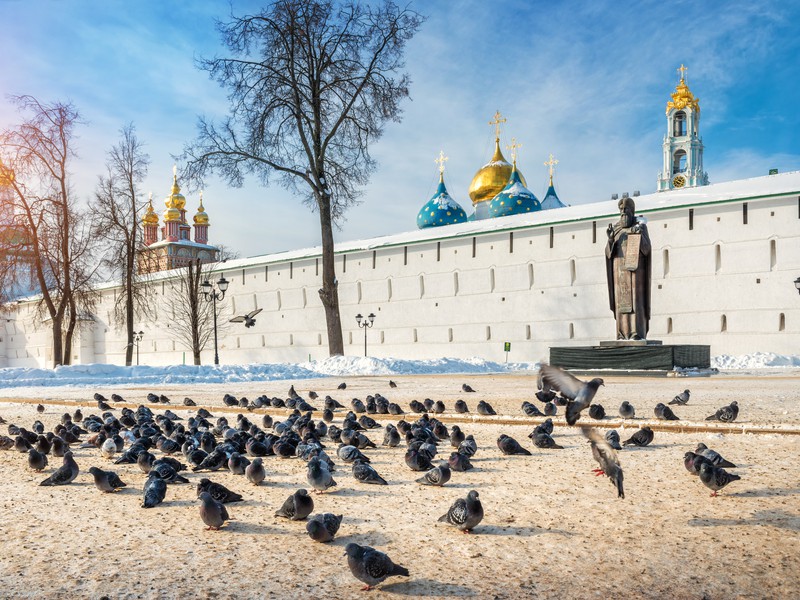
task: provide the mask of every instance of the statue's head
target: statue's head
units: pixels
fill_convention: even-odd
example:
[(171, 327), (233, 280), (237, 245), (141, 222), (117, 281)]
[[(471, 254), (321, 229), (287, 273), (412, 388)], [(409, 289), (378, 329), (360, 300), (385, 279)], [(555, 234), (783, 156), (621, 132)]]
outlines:
[(618, 202), (618, 207), (620, 211), (620, 219), (624, 227), (632, 227), (635, 223), (635, 204), (632, 198), (628, 197), (624, 197)]

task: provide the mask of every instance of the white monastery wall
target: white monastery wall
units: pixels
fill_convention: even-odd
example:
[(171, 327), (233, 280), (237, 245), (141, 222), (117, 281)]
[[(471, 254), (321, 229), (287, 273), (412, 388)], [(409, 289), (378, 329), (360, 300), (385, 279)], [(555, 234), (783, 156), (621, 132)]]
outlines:
[[(503, 341), (512, 342), (511, 360), (532, 361), (546, 358), (552, 345), (591, 345), (613, 337), (614, 319), (608, 305), (604, 256), (607, 225), (619, 218), (615, 200), (526, 215), (475, 222), (338, 245), (336, 263), (346, 354), (363, 355), (364, 331), (356, 326), (355, 314), (376, 314), (374, 327), (367, 332), (370, 356), (416, 358), (480, 356), (491, 360), (504, 360)], [(673, 344), (710, 344), (712, 354), (739, 354), (761, 351), (800, 353), (800, 298), (792, 282), (800, 273), (800, 172), (637, 197), (637, 214), (645, 214), (652, 243), (652, 309), (649, 338)], [(221, 330), (219, 354), (222, 363), (294, 361), (323, 358), (328, 354), (324, 314), (319, 297), (321, 261), (316, 248), (233, 261), (219, 265), (218, 272), (230, 280), (223, 320), (262, 307), (253, 329), (228, 323)], [(25, 301), (5, 314), (5, 327), (0, 328), (0, 366), (47, 366), (50, 359), (49, 328), (36, 320), (34, 302)], [(192, 358), (170, 333), (171, 310), (169, 273), (154, 284), (155, 319), (136, 325), (146, 333), (139, 349), (142, 364), (176, 364)], [(72, 361), (124, 363), (124, 334), (111, 322), (116, 289), (107, 287), (92, 321), (82, 328)], [(203, 353), (204, 364), (213, 361), (213, 340)]]

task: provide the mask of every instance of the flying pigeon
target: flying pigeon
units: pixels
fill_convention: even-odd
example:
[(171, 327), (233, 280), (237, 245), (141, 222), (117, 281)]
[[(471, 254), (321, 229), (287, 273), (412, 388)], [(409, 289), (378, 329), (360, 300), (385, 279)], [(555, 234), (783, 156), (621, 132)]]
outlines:
[(566, 408), (566, 420), (569, 425), (574, 425), (580, 416), (581, 411), (589, 407), (599, 387), (605, 383), (599, 378), (595, 378), (588, 382), (583, 382), (564, 370), (550, 365), (543, 364), (540, 369), (542, 381), (550, 387), (559, 391), (570, 400)]
[(465, 533), (470, 533), (474, 527), (480, 523), (484, 515), (483, 507), (479, 499), (479, 495), (477, 491), (473, 490), (468, 493), (466, 499), (460, 498), (453, 503), (447, 512), (438, 519), (439, 522), (446, 522), (456, 527)]
[(259, 308), (252, 311), (244, 315), (237, 316), (229, 320), (234, 323), (244, 323), (246, 328), (252, 327), (256, 324), (255, 316), (259, 314), (263, 309)]
[(207, 526), (207, 530), (219, 530), (230, 517), (224, 504), (214, 499), (210, 493), (206, 492), (201, 492), (198, 497), (200, 501), (200, 505), (199, 510), (201, 518)]
[(274, 514), (294, 521), (303, 520), (313, 512), (314, 504), (313, 498), (309, 496), (306, 489), (298, 489), (295, 493), (289, 496), (279, 510)]
[(325, 543), (333, 540), (340, 527), (343, 515), (335, 515), (331, 513), (324, 513), (313, 516), (307, 523), (306, 530), (311, 539), (318, 542)]
[(593, 428), (582, 428), (582, 433), (590, 442), (593, 456), (600, 468), (594, 470), (595, 474), (599, 476), (604, 474), (608, 476), (617, 489), (618, 497), (624, 499), (623, 480), (623, 472), (615, 449)]
[(674, 397), (669, 403), (669, 405), (686, 405), (690, 398), (690, 390), (687, 389), (682, 392)]
[(348, 558), (348, 565), (354, 577), (366, 584), (362, 591), (366, 591), (385, 580), (387, 577), (396, 575), (409, 577), (409, 570), (393, 563), (387, 555), (368, 546), (361, 546), (355, 543), (349, 543), (344, 550)]
[(733, 401), (730, 405), (725, 406), (717, 410), (715, 414), (709, 416), (704, 420), (711, 421), (715, 420), (725, 422), (732, 422), (737, 418), (739, 410), (738, 403), (737, 401)]
[(720, 467), (716, 467), (706, 461), (700, 465), (699, 472), (700, 479), (705, 486), (713, 491), (712, 496), (717, 496), (719, 491), (733, 481), (739, 480), (742, 478), (735, 474), (729, 473)]

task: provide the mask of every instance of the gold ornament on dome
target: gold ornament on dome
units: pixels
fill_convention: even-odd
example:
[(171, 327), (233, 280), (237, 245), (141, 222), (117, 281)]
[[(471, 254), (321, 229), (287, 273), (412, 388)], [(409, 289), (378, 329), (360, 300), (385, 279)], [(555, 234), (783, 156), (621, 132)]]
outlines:
[(559, 162), (557, 159), (556, 160), (551, 152), (549, 155), (549, 160), (544, 162), (543, 164), (548, 167), (549, 175), (549, 185), (552, 186), (553, 182), (554, 168)]
[(199, 194), (200, 200), (200, 204), (198, 208), (198, 212), (194, 216), (193, 220), (196, 225), (209, 225), (209, 219), (208, 215), (205, 211), (203, 204), (203, 194), (202, 189)]
[(695, 97), (689, 89), (685, 81), (685, 74), (688, 69), (683, 64), (677, 70), (680, 74), (681, 78), (679, 83), (676, 87), (676, 91), (671, 94), (672, 100), (667, 103), (666, 112), (667, 113), (674, 109), (679, 110), (689, 107), (699, 112), (699, 99)]
[[(473, 178), (469, 188), (469, 195), (474, 205), (480, 202), (492, 200), (507, 185), (514, 167), (506, 161), (500, 149), (500, 124), (507, 122), (498, 110), (489, 124), (495, 128), (495, 149), (491, 161), (482, 167)], [(519, 176), (523, 186), (527, 186), (524, 176), (518, 171)]]
[(11, 168), (5, 167), (0, 161), (0, 186), (11, 185), (15, 180), (15, 176), (14, 172)]
[(164, 212), (164, 222), (181, 221), (181, 211), (185, 206), (185, 197), (180, 192), (180, 188), (177, 182), (177, 167), (173, 165), (173, 183), (170, 196), (165, 199), (165, 204), (167, 208)]
[(158, 215), (155, 213), (152, 202), (152, 191), (149, 195), (149, 200), (145, 215), (143, 216), (142, 221), (144, 224), (149, 225), (158, 224)]

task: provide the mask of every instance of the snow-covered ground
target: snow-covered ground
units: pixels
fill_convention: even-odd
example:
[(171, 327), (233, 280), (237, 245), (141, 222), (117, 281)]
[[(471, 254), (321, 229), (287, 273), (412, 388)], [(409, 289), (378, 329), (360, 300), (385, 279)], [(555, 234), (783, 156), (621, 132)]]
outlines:
[[(105, 364), (73, 365), (51, 369), (29, 368), (0, 368), (0, 387), (9, 388), (49, 386), (143, 385), (165, 383), (217, 383), (305, 379), (320, 377), (409, 375), (432, 374), (474, 374), (533, 371), (538, 368), (538, 363), (500, 363), (477, 358), (465, 359), (446, 358), (425, 360), (406, 360), (340, 356), (324, 360), (296, 364), (286, 363), (266, 364), (203, 366), (178, 365), (162, 367), (142, 366), (127, 367)], [(769, 352), (740, 356), (719, 356), (712, 358), (712, 366), (722, 370), (746, 371), (782, 368), (800, 368), (800, 356), (775, 355)]]

